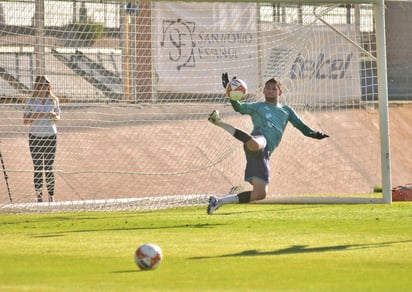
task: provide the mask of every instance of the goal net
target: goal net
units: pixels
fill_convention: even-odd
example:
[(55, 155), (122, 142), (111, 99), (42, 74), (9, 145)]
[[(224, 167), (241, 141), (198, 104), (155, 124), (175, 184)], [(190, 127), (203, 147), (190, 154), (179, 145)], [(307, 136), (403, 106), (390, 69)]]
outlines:
[[(373, 192), (391, 174), (383, 172), (382, 128), (385, 124), (385, 78), (379, 78), (379, 61), (385, 59), (385, 52), (379, 51), (379, 5), (371, 2), (306, 4), (302, 2), (240, 2), (134, 2), (103, 0), (68, 1), (27, 0), (23, 1), (0, 1), (0, 147), (3, 173), (0, 179), (0, 208), (9, 212), (33, 210), (144, 209), (151, 209), (206, 204), (210, 194), (218, 196), (252, 188), (244, 180), (245, 159), (242, 144), (220, 128), (208, 123), (208, 115), (215, 109), (219, 110), (223, 120), (245, 131), (252, 131), (251, 119), (234, 112), (224, 93), (220, 76), (224, 72), (244, 80), (249, 87), (244, 102), (264, 101), (262, 91), (264, 82), (271, 77), (277, 77), (283, 84), (281, 103), (292, 106), (310, 127), (330, 134), (329, 139), (315, 140), (306, 137), (289, 124), (281, 143), (271, 157), (271, 178), (268, 201), (282, 202), (385, 202), (384, 196)], [(36, 75), (48, 75), (53, 92), (59, 99), (61, 119), (57, 124), (57, 147), (53, 168), (43, 167), (43, 203), (37, 203), (34, 180), (36, 174), (29, 146), (29, 126), (22, 123), (25, 105), (32, 97)], [(54, 203), (48, 203), (48, 175), (54, 173)], [(47, 154), (42, 161), (46, 166), (48, 158)]]

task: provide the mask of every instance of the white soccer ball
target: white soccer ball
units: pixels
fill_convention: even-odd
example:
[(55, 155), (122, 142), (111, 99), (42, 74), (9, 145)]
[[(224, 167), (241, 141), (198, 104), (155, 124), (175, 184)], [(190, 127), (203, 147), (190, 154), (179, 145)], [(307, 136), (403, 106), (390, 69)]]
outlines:
[(227, 97), (231, 100), (240, 100), (246, 95), (247, 91), (247, 84), (243, 80), (237, 79), (232, 79), (227, 85), (226, 89), (226, 93)]
[(161, 248), (158, 246), (154, 244), (144, 244), (140, 246), (139, 246), (135, 253), (135, 261), (138, 267), (142, 270), (150, 270), (155, 269), (159, 266), (161, 262), (163, 257)]

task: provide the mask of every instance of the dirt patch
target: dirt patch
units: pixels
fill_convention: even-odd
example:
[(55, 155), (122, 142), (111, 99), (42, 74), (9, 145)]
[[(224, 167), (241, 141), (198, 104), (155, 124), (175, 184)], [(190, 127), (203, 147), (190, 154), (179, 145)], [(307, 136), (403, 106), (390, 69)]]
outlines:
[[(59, 126), (58, 154), (56, 164), (56, 199), (60, 201), (169, 196), (200, 194), (225, 194), (231, 187), (239, 185), (243, 188), (250, 188), (243, 180), (244, 157), (241, 145), (224, 131), (207, 122), (207, 116), (213, 106), (202, 105), (195, 108), (187, 108), (178, 116), (163, 108), (109, 108), (66, 108), (62, 115), (64, 119)], [(292, 127), (288, 127), (282, 142), (271, 158), (272, 176), (270, 190), (271, 195), (305, 193), (329, 193), (346, 194), (372, 192), (373, 186), (381, 186), (379, 126), (378, 112), (374, 109), (355, 109), (318, 112), (301, 112), (301, 115), (308, 124), (329, 134), (331, 138), (319, 141), (305, 137)], [(7, 171), (10, 188), (15, 202), (34, 202), (31, 160), (27, 143), (27, 128), (21, 124), (21, 107), (1, 109), (1, 149)], [(392, 186), (403, 185), (412, 182), (412, 150), (410, 146), (412, 141), (412, 106), (408, 104), (392, 104), (389, 110), (392, 174)], [(249, 131), (252, 124), (247, 117), (236, 114), (228, 107), (220, 107), (225, 120)], [(8, 196), (3, 177), (0, 177), (0, 203), (8, 203)]]

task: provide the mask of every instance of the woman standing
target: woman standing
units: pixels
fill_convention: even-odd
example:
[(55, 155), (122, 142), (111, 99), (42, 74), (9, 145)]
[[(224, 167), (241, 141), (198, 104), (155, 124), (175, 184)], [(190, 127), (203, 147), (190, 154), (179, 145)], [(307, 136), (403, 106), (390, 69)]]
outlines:
[(32, 96), (28, 100), (24, 108), (24, 125), (30, 125), (29, 132), (29, 146), (34, 168), (34, 185), (37, 197), (37, 202), (43, 202), (43, 172), (45, 173), (46, 183), (49, 196), (49, 202), (54, 202), (54, 197), (55, 183), (54, 166), (57, 142), (57, 131), (56, 122), (60, 120), (60, 110), (58, 98), (52, 93), (50, 81), (45, 75), (36, 77)]

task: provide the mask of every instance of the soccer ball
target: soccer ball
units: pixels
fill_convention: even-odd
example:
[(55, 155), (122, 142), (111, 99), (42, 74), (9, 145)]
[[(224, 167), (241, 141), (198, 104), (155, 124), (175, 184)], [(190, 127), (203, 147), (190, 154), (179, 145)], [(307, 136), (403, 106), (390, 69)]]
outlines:
[(135, 253), (135, 261), (138, 267), (142, 270), (149, 270), (156, 269), (160, 264), (162, 260), (162, 251), (160, 247), (156, 245), (152, 244), (144, 244), (139, 247), (138, 248)]
[(247, 85), (243, 80), (237, 79), (232, 79), (227, 85), (226, 90), (226, 94), (229, 99), (235, 101), (240, 100), (246, 95), (247, 91)]

